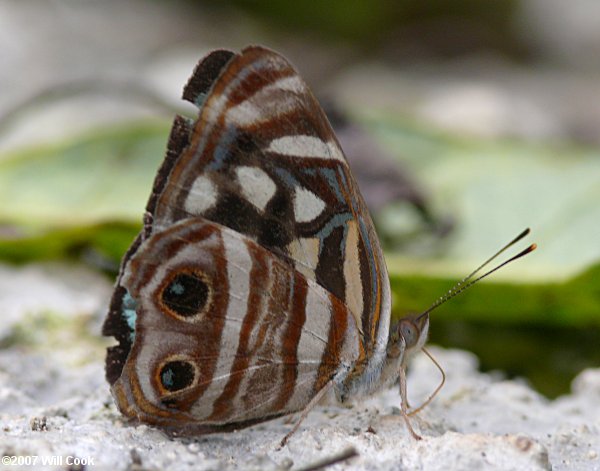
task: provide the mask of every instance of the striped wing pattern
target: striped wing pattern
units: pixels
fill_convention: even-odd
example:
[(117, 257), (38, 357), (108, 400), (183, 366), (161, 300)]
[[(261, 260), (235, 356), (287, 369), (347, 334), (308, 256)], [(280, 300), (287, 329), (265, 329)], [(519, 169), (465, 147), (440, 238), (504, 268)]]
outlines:
[(201, 108), (198, 120), (192, 124), (180, 116), (175, 120), (165, 161), (157, 176), (147, 210), (144, 229), (125, 256), (104, 332), (120, 341), (107, 355), (107, 376), (122, 412), (146, 421), (170, 425), (184, 422), (213, 425), (249, 422), (302, 409), (325, 383), (335, 377), (358, 377), (379, 366), (387, 344), (390, 304), (386, 269), (369, 214), (328, 121), (306, 84), (282, 56), (261, 47), (248, 47), (238, 54), (217, 50), (201, 61), (184, 91), (184, 97)]
[[(301, 409), (340, 367), (348, 369), (358, 358), (358, 337), (353, 318), (338, 299), (249, 239), (209, 221), (197, 218), (183, 220), (171, 226), (158, 237), (150, 237), (130, 260), (121, 280), (132, 297), (138, 300), (136, 336), (145, 339), (134, 344), (121, 377), (113, 385), (116, 397), (124, 404), (136, 404), (140, 409), (135, 414), (146, 421), (169, 425), (184, 422), (214, 424), (245, 422)], [(172, 285), (174, 274), (201, 273), (209, 289), (203, 309), (187, 318), (183, 310), (169, 305), (163, 294)], [(164, 367), (178, 362), (191, 365), (193, 380), (181, 390), (172, 391), (162, 385), (160, 375)], [(163, 404), (181, 414), (174, 417), (157, 408), (154, 404)]]

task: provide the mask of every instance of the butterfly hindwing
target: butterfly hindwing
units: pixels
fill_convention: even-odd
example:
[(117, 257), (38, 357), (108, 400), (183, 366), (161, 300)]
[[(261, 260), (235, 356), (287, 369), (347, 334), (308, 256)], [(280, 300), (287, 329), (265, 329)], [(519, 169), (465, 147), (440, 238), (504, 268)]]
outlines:
[(136, 301), (137, 318), (134, 343), (120, 377), (112, 385), (122, 410), (125, 404), (136, 406), (135, 416), (147, 422), (168, 426), (218, 425), (252, 421), (298, 410), (340, 369), (348, 370), (358, 357), (358, 331), (351, 314), (337, 298), (243, 235), (201, 218), (189, 218), (149, 237), (126, 264), (121, 281), (127, 288), (127, 295)]

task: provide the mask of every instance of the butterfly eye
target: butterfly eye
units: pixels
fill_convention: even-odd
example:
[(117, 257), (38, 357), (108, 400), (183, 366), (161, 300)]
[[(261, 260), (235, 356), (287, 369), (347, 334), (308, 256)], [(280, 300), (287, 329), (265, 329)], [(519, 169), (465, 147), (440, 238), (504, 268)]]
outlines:
[(209, 297), (209, 288), (207, 284), (201, 276), (195, 273), (186, 273), (178, 273), (166, 287), (162, 293), (162, 301), (167, 308), (174, 314), (180, 317), (187, 318), (196, 315), (202, 311), (206, 305)]
[(400, 336), (404, 338), (407, 347), (412, 347), (416, 345), (418, 338), (419, 333), (417, 328), (412, 321), (408, 320), (401, 320), (399, 328), (400, 332)]
[(161, 386), (168, 392), (176, 392), (185, 389), (194, 383), (195, 373), (195, 369), (194, 365), (186, 361), (171, 361), (162, 366), (159, 375)]

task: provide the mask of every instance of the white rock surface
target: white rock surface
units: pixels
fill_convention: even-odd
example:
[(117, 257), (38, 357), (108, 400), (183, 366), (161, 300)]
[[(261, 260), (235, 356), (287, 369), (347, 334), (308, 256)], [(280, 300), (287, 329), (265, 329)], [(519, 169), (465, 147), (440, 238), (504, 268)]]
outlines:
[[(103, 362), (104, 343), (99, 340), (99, 328), (110, 285), (106, 280), (84, 270), (53, 266), (17, 268), (0, 267), (0, 287), (6, 298), (0, 308), (11, 315), (0, 337), (0, 396), (0, 456), (15, 462), (37, 456), (35, 465), (23, 469), (68, 469), (68, 457), (90, 460), (86, 469), (130, 470), (137, 469), (219, 470), (240, 469), (273, 470), (300, 469), (353, 447), (360, 455), (330, 469), (385, 470), (409, 469), (438, 470), (492, 469), (497, 470), (600, 470), (600, 369), (584, 371), (573, 381), (573, 393), (554, 401), (548, 401), (524, 384), (477, 372), (477, 359), (471, 353), (430, 348), (447, 373), (447, 383), (438, 397), (412, 423), (424, 439), (416, 441), (408, 435), (398, 409), (399, 397), (396, 389), (386, 391), (350, 408), (323, 405), (312, 412), (286, 448), (277, 450), (278, 443), (290, 427), (289, 418), (278, 419), (235, 432), (200, 436), (196, 438), (172, 438), (146, 425), (127, 425), (116, 410), (104, 379)], [(416, 358), (409, 376), (411, 402), (418, 405), (439, 382), (439, 374), (425, 355)], [(52, 326), (40, 322), (48, 305), (65, 313), (64, 323)], [(17, 329), (33, 329), (34, 343), (16, 344), (6, 343)], [(14, 291), (12, 299), (36, 297), (35, 293), (44, 293), (47, 303), (8, 303), (7, 287)], [(53, 458), (63, 464), (57, 467), (47, 463)], [(16, 312), (27, 315), (17, 322)], [(8, 470), (21, 467), (3, 466)]]

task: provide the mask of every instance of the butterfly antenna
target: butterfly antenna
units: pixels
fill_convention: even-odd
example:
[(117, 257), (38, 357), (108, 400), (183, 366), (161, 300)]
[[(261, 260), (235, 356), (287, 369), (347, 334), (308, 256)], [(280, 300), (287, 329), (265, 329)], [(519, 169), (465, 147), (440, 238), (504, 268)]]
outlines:
[(442, 296), (436, 301), (425, 311), (416, 318), (419, 319), (425, 316), (443, 304), (469, 288), (479, 281), (495, 272), (506, 265), (528, 254), (537, 248), (537, 244), (532, 244), (514, 256), (490, 270), (475, 278), (478, 273), (491, 262), (508, 249), (528, 235), (531, 229), (527, 228), (488, 259), (449, 290), (446, 294)]

